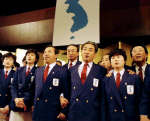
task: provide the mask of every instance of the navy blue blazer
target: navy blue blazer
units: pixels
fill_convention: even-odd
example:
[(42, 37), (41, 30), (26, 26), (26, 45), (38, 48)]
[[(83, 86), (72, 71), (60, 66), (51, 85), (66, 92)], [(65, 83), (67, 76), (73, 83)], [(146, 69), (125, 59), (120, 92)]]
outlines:
[(14, 70), (11, 70), (7, 78), (5, 79), (4, 69), (0, 69), (0, 108), (4, 108), (6, 105), (10, 105), (11, 98), (10, 87), (11, 83), (13, 80), (13, 76), (15, 72)]
[(102, 120), (104, 115), (103, 114), (103, 103), (104, 103), (102, 99), (103, 94), (102, 91), (103, 85), (102, 80), (105, 75), (107, 71), (107, 70), (100, 66), (93, 63), (93, 65), (87, 77), (84, 85), (82, 85), (81, 80), (79, 75), (78, 70), (79, 65), (71, 69), (71, 91), (70, 104), (69, 108), (68, 121), (105, 121), (103, 120)]
[(43, 75), (45, 67), (40, 67), (36, 72), (36, 77), (35, 81), (36, 85), (35, 93), (34, 106), (33, 117), (33, 121), (58, 121), (57, 117), (59, 114), (61, 112), (65, 114), (67, 113), (65, 109), (61, 109), (60, 100), (60, 94), (63, 93), (65, 98), (68, 99), (68, 94), (67, 77), (67, 70), (64, 68), (56, 64), (51, 71), (48, 76), (45, 83), (43, 83)]
[(143, 115), (148, 115), (148, 116), (150, 120), (150, 65), (148, 64), (145, 71), (144, 86), (141, 100), (140, 109), (140, 114)]
[(33, 67), (29, 74), (28, 75), (27, 77), (26, 74), (26, 67), (20, 67), (20, 69), (19, 67), (14, 75), (14, 80), (11, 86), (11, 91), (12, 99), (11, 103), (10, 107), (11, 105), (11, 110), (16, 111), (22, 112), (25, 110), (21, 108), (17, 108), (15, 105), (14, 99), (17, 98), (24, 98), (24, 102), (27, 107), (27, 111), (31, 110), (31, 106), (33, 105), (34, 96), (35, 84), (35, 72), (37, 68), (38, 67)]
[(104, 97), (106, 101), (105, 102), (106, 120), (107, 121), (140, 121), (140, 119), (139, 114), (140, 116), (139, 109), (140, 102), (142, 90), (142, 82), (138, 76), (136, 74), (132, 75), (125, 71), (123, 75), (122, 80), (120, 84), (120, 88), (118, 89), (116, 86), (116, 84), (115, 79), (113, 73), (111, 77), (105, 77), (104, 80), (105, 90)]

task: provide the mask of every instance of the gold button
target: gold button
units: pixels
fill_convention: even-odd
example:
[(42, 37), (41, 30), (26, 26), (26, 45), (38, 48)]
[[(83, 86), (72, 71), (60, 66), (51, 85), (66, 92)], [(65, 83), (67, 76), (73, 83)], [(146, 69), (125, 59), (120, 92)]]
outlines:
[(126, 101), (127, 97), (127, 96), (125, 96), (124, 98)]
[(45, 100), (46, 104), (48, 101), (46, 98)]
[(89, 90), (93, 91), (95, 89), (92, 88)]
[(73, 89), (75, 90), (76, 88), (74, 85)]
[(116, 108), (115, 110), (114, 108), (114, 112), (117, 112)]
[(112, 100), (112, 97), (109, 98)]
[(124, 112), (123, 108), (122, 111), (123, 112)]
[(8, 96), (6, 93), (5, 96)]
[(0, 96), (2, 96), (1, 93)]
[(86, 100), (86, 103), (88, 103), (88, 100)]
[(52, 87), (49, 87), (49, 90), (52, 90)]
[(37, 102), (38, 101), (41, 99), (37, 98)]
[(77, 97), (76, 99), (77, 103), (79, 100)]

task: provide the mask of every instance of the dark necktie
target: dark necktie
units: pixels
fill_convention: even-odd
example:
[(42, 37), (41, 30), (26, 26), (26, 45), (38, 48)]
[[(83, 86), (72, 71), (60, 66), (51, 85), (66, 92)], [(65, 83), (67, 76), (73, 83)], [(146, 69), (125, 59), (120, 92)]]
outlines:
[(143, 80), (143, 75), (142, 70), (142, 66), (139, 66), (139, 70), (138, 68), (139, 73), (140, 74), (138, 74), (141, 80)]
[(8, 76), (8, 71), (6, 71), (5, 74), (5, 80)]
[(86, 79), (86, 75), (88, 63), (85, 63), (83, 69), (81, 73), (81, 83), (84, 84)]
[(116, 85), (118, 89), (120, 85), (120, 76), (121, 76), (119, 72), (118, 72), (116, 76)]
[(30, 68), (29, 66), (26, 72), (26, 75), (27, 77), (30, 72)]
[(69, 68), (73, 67), (72, 66), (72, 61), (69, 65)]
[(49, 69), (49, 65), (48, 64), (44, 71), (43, 80), (44, 84), (46, 81), (46, 77), (47, 79)]

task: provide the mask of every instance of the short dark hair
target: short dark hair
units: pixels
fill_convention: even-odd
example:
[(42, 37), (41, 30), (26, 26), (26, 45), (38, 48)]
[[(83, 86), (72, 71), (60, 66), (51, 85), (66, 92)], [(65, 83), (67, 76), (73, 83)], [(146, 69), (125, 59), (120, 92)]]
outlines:
[(66, 49), (71, 46), (73, 46), (77, 48), (77, 52), (79, 52), (79, 46), (74, 44), (69, 44), (71, 45), (68, 45)]
[(108, 54), (110, 55), (109, 58), (111, 61), (112, 56), (118, 55), (122, 55), (125, 61), (127, 60), (126, 52), (122, 49), (116, 49), (112, 51)]
[(83, 50), (83, 48), (86, 44), (90, 44), (94, 46), (95, 50), (95, 54), (98, 50), (98, 45), (94, 42), (89, 41), (81, 45), (81, 50)]
[(50, 47), (54, 48), (55, 52), (55, 54), (58, 54), (59, 52), (57, 48), (51, 45), (48, 45), (47, 48), (46, 46), (44, 50), (49, 47)]
[(145, 45), (141, 44), (135, 44), (137, 45), (133, 45), (130, 51), (130, 54), (132, 58), (132, 54), (133, 48), (134, 48), (138, 46), (142, 47), (143, 48), (144, 48), (146, 54), (148, 54), (148, 51)]
[(16, 56), (10, 52), (5, 54), (2, 56), (2, 61), (4, 61), (4, 59), (8, 57), (12, 57), (14, 61), (14, 65), (16, 62)]
[(39, 56), (36, 50), (30, 49), (28, 50), (27, 51), (24, 58), (26, 59), (27, 54), (32, 53), (34, 53), (36, 57), (36, 60), (34, 64), (38, 64), (37, 63), (39, 59)]

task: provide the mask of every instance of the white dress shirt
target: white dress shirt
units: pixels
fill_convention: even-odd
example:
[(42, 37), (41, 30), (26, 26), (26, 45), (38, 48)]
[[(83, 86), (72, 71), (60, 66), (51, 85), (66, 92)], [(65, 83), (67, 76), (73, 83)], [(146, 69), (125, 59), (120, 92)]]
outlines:
[[(94, 62), (89, 62), (87, 68), (86, 77), (87, 77), (92, 67), (93, 63)], [(85, 62), (82, 62), (81, 66), (80, 64), (79, 66), (78, 71), (80, 78), (81, 76), (81, 75)]]
[[(145, 76), (145, 71), (147, 64), (146, 62), (142, 67), (142, 70), (143, 80)], [(139, 66), (136, 65), (135, 67), (136, 71), (136, 74), (139, 74)]]
[[(49, 65), (48, 75), (50, 73), (53, 68), (56, 64), (56, 62), (49, 64)], [(48, 65), (48, 64), (46, 64), (45, 69)]]
[[(122, 77), (125, 71), (125, 69), (123, 69), (119, 72), (120, 74), (120, 80), (122, 80)], [(118, 72), (117, 73), (114, 69), (113, 72), (115, 78), (115, 82), (116, 81), (116, 77)]]
[[(76, 65), (77, 61), (78, 60), (74, 60), (72, 63), (72, 67)], [(71, 61), (69, 61), (68, 65), (68, 69), (69, 69)]]

